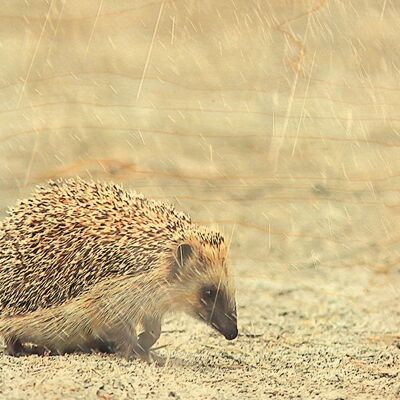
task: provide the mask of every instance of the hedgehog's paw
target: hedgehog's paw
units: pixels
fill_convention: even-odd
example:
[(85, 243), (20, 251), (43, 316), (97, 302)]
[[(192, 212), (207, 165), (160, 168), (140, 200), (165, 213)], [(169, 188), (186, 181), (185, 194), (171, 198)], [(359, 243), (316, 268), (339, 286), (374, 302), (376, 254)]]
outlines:
[(149, 351), (147, 351), (141, 348), (136, 344), (134, 345), (119, 347), (116, 353), (119, 356), (129, 361), (137, 360), (141, 360), (146, 362), (148, 363), (152, 363), (152, 358)]
[(30, 355), (46, 356), (50, 356), (51, 355), (51, 351), (47, 348), (44, 346), (32, 345), (29, 349), (25, 349), (26, 352)]
[(89, 341), (85, 347), (83, 348), (83, 352), (88, 353), (95, 353), (112, 354), (116, 352), (115, 347), (115, 345), (109, 341), (105, 339), (100, 337), (96, 337)]
[(151, 364), (153, 362), (152, 357), (150, 353), (151, 352), (143, 352), (139, 354), (136, 354), (136, 358), (137, 358), (149, 364)]
[(158, 355), (153, 351), (141, 348), (140, 345), (136, 345), (138, 346), (135, 346), (135, 358), (144, 361), (149, 364), (153, 364), (157, 365), (162, 366), (166, 363), (164, 357)]
[(13, 338), (11, 339), (6, 339), (5, 341), (6, 347), (4, 350), (4, 354), (7, 355), (15, 357), (25, 356), (30, 354), (23, 346), (20, 340), (18, 339)]
[(29, 356), (32, 355), (46, 356), (50, 354), (49, 350), (44, 347), (31, 344), (28, 345), (26, 344), (23, 345), (21, 341), (19, 339), (15, 340), (6, 341), (6, 347), (3, 354), (15, 357)]
[(144, 361), (148, 363), (151, 363), (151, 357), (149, 353), (150, 352), (145, 352), (135, 347), (128, 350), (122, 351), (118, 351), (117, 354), (121, 356), (123, 358), (130, 361), (135, 360), (139, 360), (137, 359)]
[(164, 366), (166, 363), (166, 358), (159, 355), (152, 351), (152, 352), (149, 353), (150, 360), (149, 363), (159, 366)]

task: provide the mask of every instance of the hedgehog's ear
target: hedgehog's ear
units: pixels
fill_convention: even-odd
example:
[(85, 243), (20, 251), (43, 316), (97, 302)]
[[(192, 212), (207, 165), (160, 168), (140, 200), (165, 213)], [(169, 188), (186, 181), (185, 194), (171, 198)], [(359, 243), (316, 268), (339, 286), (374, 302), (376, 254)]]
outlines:
[(181, 243), (183, 244), (178, 245), (174, 253), (174, 260), (171, 271), (171, 275), (172, 277), (176, 277), (177, 276), (179, 272), (185, 265), (193, 253), (193, 249), (192, 246), (186, 243)]

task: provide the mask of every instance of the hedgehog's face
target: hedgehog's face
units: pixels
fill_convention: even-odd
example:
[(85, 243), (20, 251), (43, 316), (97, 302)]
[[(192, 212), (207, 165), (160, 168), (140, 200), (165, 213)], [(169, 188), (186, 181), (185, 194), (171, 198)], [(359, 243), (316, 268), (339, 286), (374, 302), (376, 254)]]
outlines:
[(202, 286), (198, 292), (197, 304), (195, 305), (194, 310), (195, 316), (208, 324), (223, 335), (228, 340), (232, 340), (236, 338), (238, 334), (237, 324), (236, 305), (229, 300), (227, 295), (222, 288), (214, 285), (206, 285)]
[(235, 294), (233, 283), (229, 275), (225, 262), (226, 251), (222, 248), (214, 248), (185, 244), (178, 247), (178, 260), (179, 270), (176, 276), (180, 294), (178, 307), (192, 316), (206, 323), (223, 335), (228, 340), (233, 340), (238, 336)]

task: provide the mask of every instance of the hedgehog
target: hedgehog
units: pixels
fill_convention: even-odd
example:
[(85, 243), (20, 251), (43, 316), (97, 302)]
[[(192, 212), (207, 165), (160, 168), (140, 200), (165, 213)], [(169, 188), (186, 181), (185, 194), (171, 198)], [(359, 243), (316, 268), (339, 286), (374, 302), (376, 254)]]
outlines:
[(163, 319), (169, 313), (182, 312), (204, 322), (229, 340), (235, 339), (238, 333), (234, 282), (227, 263), (228, 249), (222, 234), (193, 223), (188, 215), (178, 211), (171, 205), (148, 199), (141, 195), (115, 184), (90, 181), (76, 178), (49, 182), (37, 187), (30, 198), (19, 201), (0, 224), (0, 334), (5, 344), (5, 353), (14, 356), (33, 354), (64, 354), (78, 351), (89, 352), (93, 350), (110, 351), (128, 359), (136, 358), (151, 361), (151, 349), (160, 336)]

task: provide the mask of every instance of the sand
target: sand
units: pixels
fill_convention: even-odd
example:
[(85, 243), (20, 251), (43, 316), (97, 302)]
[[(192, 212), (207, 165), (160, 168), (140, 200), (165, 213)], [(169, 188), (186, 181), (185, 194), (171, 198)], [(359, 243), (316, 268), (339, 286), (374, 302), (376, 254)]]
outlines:
[(127, 361), (112, 355), (95, 354), (46, 357), (33, 356), (18, 358), (0, 356), (1, 376), (0, 399), (127, 399), (131, 398), (176, 399), (282, 398), (289, 399), (395, 399), (400, 397), (400, 335), (393, 334), (399, 327), (398, 296), (394, 287), (400, 283), (399, 273), (385, 274), (372, 272), (362, 268), (333, 268), (325, 271), (311, 267), (300, 272), (289, 270), (262, 279), (249, 276), (243, 271), (238, 280), (239, 325), (240, 335), (234, 342), (228, 342), (205, 325), (182, 317), (169, 317), (157, 346), (166, 346), (154, 352), (163, 357), (161, 363), (149, 365), (141, 361)]

